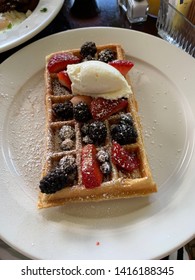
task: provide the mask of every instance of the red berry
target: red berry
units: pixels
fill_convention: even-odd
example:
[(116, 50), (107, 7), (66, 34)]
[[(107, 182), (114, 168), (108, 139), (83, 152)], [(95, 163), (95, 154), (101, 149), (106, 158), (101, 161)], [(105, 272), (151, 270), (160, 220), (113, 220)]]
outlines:
[(126, 107), (128, 103), (127, 99), (122, 98), (120, 99), (114, 100), (110, 100), (102, 98), (95, 98), (97, 99), (93, 99), (91, 103), (91, 113), (94, 119), (97, 120), (104, 120), (115, 113), (119, 112), (120, 111)]
[(71, 81), (67, 72), (64, 70), (65, 71), (61, 71), (58, 73), (57, 74), (58, 79), (61, 84), (70, 90), (71, 90)]
[(68, 64), (75, 64), (80, 62), (80, 58), (70, 53), (58, 53), (56, 54), (50, 58), (47, 67), (49, 72), (51, 73), (55, 73), (59, 72), (63, 70), (66, 70)]
[(79, 103), (81, 102), (85, 103), (89, 106), (90, 106), (92, 99), (92, 97), (83, 95), (78, 95), (74, 96), (71, 100), (71, 101), (74, 106)]
[(96, 158), (96, 149), (95, 145), (91, 144), (87, 144), (89, 145), (84, 146), (82, 150), (81, 161), (81, 168), (82, 178), (82, 182), (86, 188), (94, 188), (100, 186), (103, 180), (103, 175), (100, 169), (99, 164)]
[(117, 166), (130, 172), (139, 167), (139, 160), (135, 152), (130, 152), (124, 149), (121, 145), (114, 141), (113, 140), (112, 149), (112, 159), (113, 163), (117, 165)]
[(128, 72), (134, 65), (133, 63), (127, 60), (115, 60), (108, 63), (108, 64), (114, 67), (124, 76), (126, 76), (126, 75)]

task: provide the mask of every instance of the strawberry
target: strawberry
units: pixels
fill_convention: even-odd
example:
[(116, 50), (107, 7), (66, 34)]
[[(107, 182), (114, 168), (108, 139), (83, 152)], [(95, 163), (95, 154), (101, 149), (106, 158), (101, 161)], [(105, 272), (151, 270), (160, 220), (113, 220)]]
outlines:
[(110, 100), (102, 98), (95, 98), (97, 99), (93, 99), (91, 103), (91, 113), (94, 119), (97, 120), (104, 120), (106, 119), (113, 114), (118, 112), (125, 108), (126, 107), (128, 103), (127, 99), (122, 98), (120, 99), (114, 100)]
[(49, 61), (47, 67), (49, 72), (51, 73), (55, 73), (59, 72), (63, 70), (66, 70), (68, 64), (75, 64), (80, 62), (80, 58), (70, 53), (58, 53), (54, 55), (49, 59)]
[(71, 100), (71, 101), (74, 106), (82, 101), (83, 102), (87, 104), (89, 106), (90, 106), (92, 98), (92, 97), (84, 95), (78, 95), (74, 96)]
[(121, 145), (114, 141), (113, 140), (112, 146), (112, 150), (111, 154), (113, 163), (117, 165), (117, 166), (130, 172), (139, 167), (139, 160), (135, 152), (129, 152), (122, 147)]
[(86, 188), (94, 188), (100, 186), (103, 180), (103, 175), (100, 169), (99, 164), (96, 158), (96, 149), (95, 145), (91, 144), (87, 144), (89, 145), (84, 146), (82, 150), (81, 161), (81, 168), (82, 178), (82, 182)]
[(134, 65), (133, 63), (127, 60), (115, 60), (108, 63), (108, 64), (114, 67), (124, 76), (126, 76), (128, 72)]
[(67, 72), (64, 70), (65, 71), (61, 71), (58, 73), (57, 74), (58, 79), (60, 83), (61, 84), (70, 90), (71, 90), (71, 81)]

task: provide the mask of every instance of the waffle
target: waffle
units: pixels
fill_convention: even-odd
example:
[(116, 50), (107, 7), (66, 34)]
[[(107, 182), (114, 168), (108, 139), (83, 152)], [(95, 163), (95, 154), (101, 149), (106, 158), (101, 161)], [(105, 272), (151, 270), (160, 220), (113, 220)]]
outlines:
[[(157, 186), (153, 180), (146, 153), (144, 146), (140, 121), (138, 114), (138, 108), (134, 93), (128, 99), (128, 105), (123, 112), (118, 112), (107, 118), (104, 122), (107, 132), (106, 140), (100, 146), (96, 145), (97, 152), (102, 149), (107, 150), (111, 159), (112, 140), (110, 131), (112, 126), (118, 123), (122, 114), (130, 114), (133, 120), (134, 126), (137, 132), (136, 142), (132, 144), (127, 144), (122, 147), (130, 153), (133, 153), (139, 160), (139, 166), (130, 172), (125, 171), (117, 166), (112, 160), (110, 160), (111, 169), (111, 173), (103, 176), (103, 180), (100, 186), (93, 188), (86, 188), (82, 183), (81, 160), (82, 148), (86, 145), (83, 143), (82, 128), (80, 123), (73, 118), (65, 121), (57, 118), (53, 113), (52, 106), (55, 104), (64, 102), (72, 99), (72, 94), (65, 88), (59, 84), (55, 74), (50, 74), (47, 68), (48, 61), (55, 54), (53, 53), (46, 57), (45, 78), (45, 83), (46, 87), (45, 94), (46, 122), (46, 150), (41, 177), (43, 178), (52, 170), (56, 168), (62, 158), (69, 156), (74, 158), (76, 165), (76, 175), (69, 185), (54, 193), (49, 194), (39, 191), (38, 208), (44, 208), (63, 205), (67, 202), (87, 202), (109, 200), (143, 196), (148, 195), (157, 191)], [(71, 126), (75, 133), (71, 148), (65, 151), (61, 149), (61, 140), (59, 137), (59, 130), (65, 125)], [(97, 53), (105, 49), (110, 49), (116, 53), (116, 59), (120, 60), (125, 59), (125, 53), (120, 45), (111, 44), (107, 45), (101, 45), (97, 46)], [(72, 49), (64, 51), (80, 57), (80, 49)], [(128, 83), (131, 84), (127, 74)]]

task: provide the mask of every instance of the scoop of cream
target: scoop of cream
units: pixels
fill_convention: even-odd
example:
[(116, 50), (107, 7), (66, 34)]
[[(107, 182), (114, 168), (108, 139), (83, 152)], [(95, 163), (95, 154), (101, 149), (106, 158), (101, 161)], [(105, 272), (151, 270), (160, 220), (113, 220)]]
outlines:
[(132, 92), (132, 91), (130, 86), (122, 74), (116, 69), (112, 66), (103, 62), (99, 61), (88, 61), (77, 64), (71, 64), (67, 66), (67, 71), (71, 81), (72, 82), (71, 87), (73, 94), (80, 95), (88, 95), (94, 97), (101, 97), (107, 99), (117, 99), (123, 97), (128, 97)]

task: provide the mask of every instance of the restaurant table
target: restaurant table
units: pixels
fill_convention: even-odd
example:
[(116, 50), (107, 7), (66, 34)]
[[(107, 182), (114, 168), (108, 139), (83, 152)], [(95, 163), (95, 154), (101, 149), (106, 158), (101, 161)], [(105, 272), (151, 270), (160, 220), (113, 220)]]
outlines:
[[(147, 21), (141, 23), (137, 23), (131, 24), (128, 20), (124, 11), (121, 7), (118, 6), (118, 0), (98, 0), (97, 3), (99, 11), (95, 16), (89, 17), (89, 11), (87, 12), (87, 16), (83, 17), (81, 13), (76, 16), (70, 11), (74, 1), (69, 0), (65, 0), (63, 5), (60, 11), (54, 20), (43, 30), (38, 34), (31, 39), (24, 43), (14, 48), (4, 52), (0, 54), (0, 63), (1, 63), (8, 58), (13, 54), (24, 47), (40, 39), (53, 34), (56, 33), (72, 29), (87, 27), (97, 26), (116, 27), (130, 29), (138, 31), (147, 33), (154, 36), (158, 36), (156, 25), (156, 18), (148, 16)], [(0, 240), (0, 259), (26, 259), (26, 257), (20, 254)], [(176, 252), (171, 255), (164, 258), (165, 259), (189, 259), (188, 255), (185, 248), (181, 248)]]
[(124, 11), (118, 5), (118, 0), (99, 0), (97, 1), (99, 12), (96, 16), (86, 18), (82, 18), (82, 14), (79, 16), (74, 16), (71, 11), (74, 0), (65, 0), (63, 5), (60, 11), (54, 20), (43, 30), (38, 34), (31, 39), (24, 43), (10, 50), (0, 53), (0, 63), (1, 63), (10, 56), (22, 48), (31, 43), (47, 36), (60, 32), (72, 29), (79, 28), (87, 27), (96, 26), (117, 27), (130, 29), (139, 31), (147, 33), (152, 35), (157, 36), (156, 19), (149, 16), (146, 22), (134, 24), (130, 24), (128, 20)]

